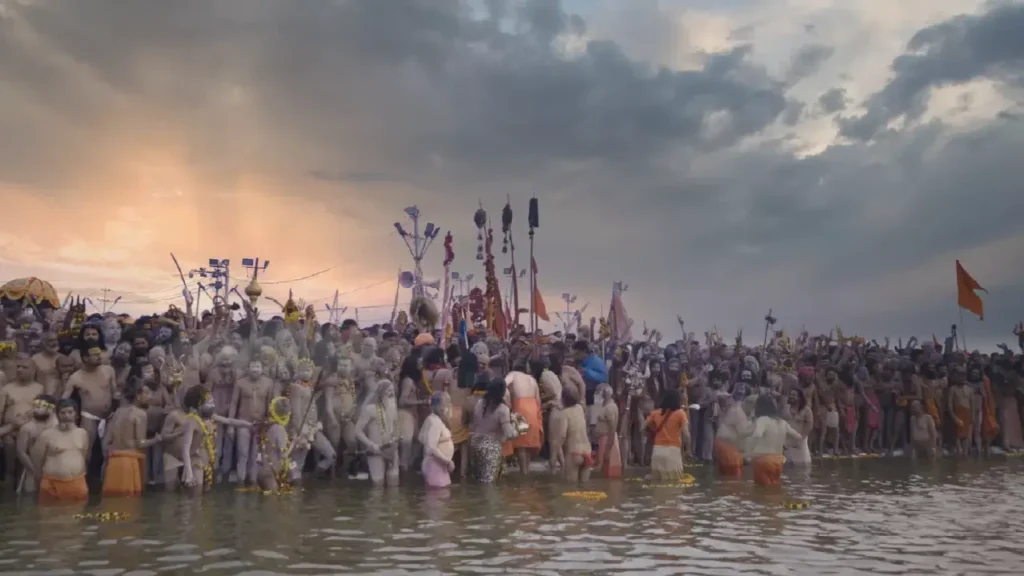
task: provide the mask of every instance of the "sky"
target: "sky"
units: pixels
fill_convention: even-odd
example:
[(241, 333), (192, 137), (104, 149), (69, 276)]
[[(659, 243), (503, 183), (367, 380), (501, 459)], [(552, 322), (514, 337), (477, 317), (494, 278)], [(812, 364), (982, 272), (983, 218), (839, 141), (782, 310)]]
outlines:
[[(472, 215), (481, 201), (497, 225), (507, 197), (515, 213), (513, 229), (519, 267), (528, 263), (527, 204), (537, 196), (541, 218), (535, 241), (538, 282), (550, 310), (564, 309), (561, 293), (575, 294), (589, 316), (607, 307), (613, 281), (626, 282), (625, 305), (636, 321), (678, 338), (677, 314), (693, 329), (761, 336), (769, 308), (784, 329), (826, 333), (833, 328), (870, 337), (944, 336), (958, 319), (954, 262), (957, 258), (985, 289), (986, 321), (963, 317), (970, 348), (1013, 341), (1012, 326), (1024, 316), (1024, 193), (1024, 4), (967, 0), (308, 0), (0, 0), (0, 190), (5, 224), (0, 229), (0, 280), (30, 275), (50, 280), (61, 293), (122, 295), (117, 309), (139, 314), (165, 308), (181, 289), (170, 251), (188, 272), (215, 258), (261, 257), (272, 262), (262, 278), (268, 295), (286, 296), (288, 290), (322, 308), (337, 290), (365, 324), (388, 319), (398, 271), (412, 265), (393, 224), (410, 204), (455, 239), (453, 270), (483, 279)], [(444, 254), (439, 240), (423, 261), (427, 277), (439, 277)], [(497, 249), (498, 268), (510, 265)]]

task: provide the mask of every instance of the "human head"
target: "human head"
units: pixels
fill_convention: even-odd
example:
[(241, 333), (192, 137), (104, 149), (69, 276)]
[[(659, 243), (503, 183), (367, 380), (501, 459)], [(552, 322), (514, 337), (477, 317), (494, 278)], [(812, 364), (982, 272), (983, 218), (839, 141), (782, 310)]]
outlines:
[(36, 420), (45, 421), (49, 419), (56, 409), (56, 399), (52, 396), (45, 394), (39, 394), (33, 401), (33, 416)]
[(664, 412), (674, 412), (681, 409), (681, 396), (679, 390), (673, 387), (669, 387), (663, 391), (659, 401), (658, 408)]
[(80, 340), (85, 344), (89, 346), (99, 346), (103, 344), (101, 337), (100, 331), (97, 325), (93, 323), (88, 323), (83, 325), (80, 331)]
[(261, 361), (257, 359), (254, 359), (249, 362), (247, 373), (250, 378), (256, 379), (260, 378), (263, 374), (263, 365)]
[(166, 353), (164, 348), (158, 346), (151, 349), (148, 354), (149, 361), (158, 372), (163, 369), (166, 363)]
[(41, 340), (42, 350), (47, 354), (52, 356), (58, 353), (60, 349), (60, 343), (58, 335), (55, 332), (49, 331), (44, 333)]
[(913, 400), (911, 404), (911, 410), (912, 414), (916, 415), (920, 415), (924, 412), (920, 400)]
[(339, 332), (339, 338), (342, 343), (348, 342), (352, 335), (352, 332), (358, 330), (357, 322), (353, 319), (350, 318), (343, 321)]
[(426, 349), (423, 355), (423, 367), (430, 369), (437, 369), (442, 367), (445, 365), (444, 356), (444, 352), (438, 347), (431, 347)]
[(438, 391), (433, 393), (430, 399), (430, 406), (432, 413), (441, 418), (443, 422), (448, 422), (451, 417), (451, 401), (446, 392)]
[(98, 347), (91, 347), (84, 351), (81, 357), (82, 362), (84, 366), (90, 368), (90, 369), (98, 367), (101, 363), (102, 358), (101, 353), (101, 349)]
[(68, 356), (61, 354), (56, 359), (56, 366), (58, 373), (62, 376), (69, 376), (76, 371), (75, 361)]
[(360, 355), (365, 361), (375, 356), (376, 356), (378, 347), (376, 339), (372, 337), (367, 337), (362, 340), (362, 343), (360, 349)]
[(31, 358), (26, 355), (20, 355), (16, 361), (16, 381), (23, 383), (30, 383), (34, 377), (35, 369), (35, 365)]
[(755, 417), (760, 417), (781, 418), (777, 405), (769, 395), (761, 395), (757, 396), (755, 407)]
[(67, 429), (73, 427), (77, 418), (78, 409), (76, 403), (68, 397), (59, 401), (57, 405), (57, 414), (59, 426), (63, 429)]
[(142, 331), (138, 329), (132, 339), (132, 351), (135, 356), (142, 356), (147, 355), (150, 347), (149, 337)]
[(491, 412), (504, 402), (505, 396), (507, 391), (507, 387), (504, 378), (498, 377), (492, 379), (488, 384), (483, 399), (485, 412)]
[(290, 421), (291, 415), (290, 401), (287, 397), (280, 396), (273, 398), (270, 404), (270, 414), (269, 414), (271, 421), (281, 425), (282, 426), (287, 426)]
[(589, 343), (584, 340), (579, 340), (573, 344), (573, 350), (576, 363), (582, 363), (590, 354), (590, 350)]

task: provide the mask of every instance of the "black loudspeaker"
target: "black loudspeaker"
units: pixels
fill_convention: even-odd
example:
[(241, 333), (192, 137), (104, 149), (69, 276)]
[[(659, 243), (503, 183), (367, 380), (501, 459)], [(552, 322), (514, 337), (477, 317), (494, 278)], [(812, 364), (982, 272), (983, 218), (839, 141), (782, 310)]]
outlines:
[(529, 226), (532, 228), (539, 228), (539, 213), (538, 200), (535, 198), (531, 198), (529, 202), (529, 209), (528, 216)]

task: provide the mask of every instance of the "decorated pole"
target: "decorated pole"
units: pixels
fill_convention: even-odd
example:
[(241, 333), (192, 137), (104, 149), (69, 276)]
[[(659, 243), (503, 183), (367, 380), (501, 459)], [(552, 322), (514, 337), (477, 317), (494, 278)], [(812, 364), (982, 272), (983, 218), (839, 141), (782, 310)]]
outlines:
[(444, 282), (442, 294), (442, 308), (441, 312), (442, 332), (442, 339), (441, 346), (443, 350), (446, 346), (453, 330), (452, 320), (450, 314), (452, 298), (451, 273), (451, 265), (454, 259), (454, 253), (452, 247), (453, 238), (450, 231), (446, 233), (443, 245), (445, 252), (445, 257), (443, 262), (444, 272)]
[(535, 229), (539, 228), (539, 212), (538, 199), (535, 197), (530, 199), (529, 204), (528, 218), (529, 230), (530, 256), (530, 327), (536, 341), (537, 320), (536, 311), (536, 271), (534, 255), (534, 245)]
[(518, 274), (515, 262), (515, 250), (514, 243), (511, 231), (511, 227), (513, 220), (513, 213), (510, 203), (510, 199), (507, 195), (507, 202), (502, 212), (502, 220), (503, 242), (502, 252), (510, 255), (512, 283), (512, 324), (515, 328), (520, 325), (519, 318), (520, 313), (518, 283)]

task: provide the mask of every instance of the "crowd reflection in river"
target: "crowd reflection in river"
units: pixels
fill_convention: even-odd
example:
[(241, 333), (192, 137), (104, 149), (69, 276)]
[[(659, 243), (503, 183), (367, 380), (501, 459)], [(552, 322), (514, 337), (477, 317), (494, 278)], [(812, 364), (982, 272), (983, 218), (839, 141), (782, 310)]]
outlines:
[[(804, 477), (786, 477), (786, 488), (760, 489), (747, 480), (719, 480), (711, 469), (695, 469), (696, 483), (690, 487), (646, 488), (639, 482), (595, 480), (592, 487), (606, 492), (608, 498), (593, 502), (564, 498), (566, 484), (545, 479), (512, 477), (500, 485), (456, 485), (448, 492), (412, 488), (374, 489), (364, 485), (341, 490), (325, 486), (275, 498), (217, 488), (202, 499), (182, 499), (172, 494), (152, 494), (142, 499), (106, 499), (89, 509), (130, 513), (125, 521), (104, 523), (72, 519), (73, 509), (41, 506), (8, 497), (0, 505), (0, 574), (152, 574), (184, 571), (249, 574), (327, 574), (353, 570), (362, 573), (483, 573), (511, 569), (519, 573), (549, 574), (576, 571), (625, 574), (734, 574), (744, 571), (779, 574), (904, 573), (925, 574), (1012, 572), (1024, 558), (1024, 545), (1010, 535), (1024, 532), (1024, 486), (1019, 480), (1024, 464), (1016, 459), (986, 461), (948, 460), (913, 466), (904, 460), (867, 459), (825, 463)], [(809, 501), (811, 507), (793, 511), (781, 505), (788, 500)]]

